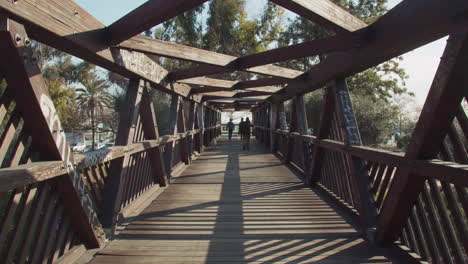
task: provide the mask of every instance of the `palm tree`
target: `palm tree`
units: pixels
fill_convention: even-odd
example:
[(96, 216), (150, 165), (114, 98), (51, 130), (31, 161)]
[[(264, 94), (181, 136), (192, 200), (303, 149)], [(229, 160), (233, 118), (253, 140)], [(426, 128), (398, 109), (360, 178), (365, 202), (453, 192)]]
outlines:
[(96, 114), (102, 113), (105, 107), (110, 107), (111, 103), (111, 95), (107, 90), (110, 86), (107, 80), (101, 79), (95, 74), (90, 74), (84, 78), (80, 79), (80, 83), (84, 86), (76, 89), (77, 95), (77, 99), (78, 107), (86, 114), (91, 118), (92, 140), (92, 151), (95, 147)]

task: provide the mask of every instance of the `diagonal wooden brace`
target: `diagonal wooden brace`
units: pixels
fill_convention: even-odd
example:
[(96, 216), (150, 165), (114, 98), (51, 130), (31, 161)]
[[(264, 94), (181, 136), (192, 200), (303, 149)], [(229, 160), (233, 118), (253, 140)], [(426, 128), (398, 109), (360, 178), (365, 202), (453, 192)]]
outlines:
[(40, 152), (42, 160), (62, 160), (69, 174), (57, 178), (58, 190), (63, 201), (67, 206), (65, 209), (70, 216), (73, 225), (79, 232), (86, 245), (91, 248), (99, 247), (104, 241), (104, 234), (96, 213), (96, 208), (91, 198), (87, 192), (85, 184), (75, 166), (73, 154), (68, 144), (55, 108), (41, 74), (38, 59), (34, 56), (30, 40), (25, 30), (24, 26), (4, 16), (0, 16), (0, 45), (4, 61), (0, 65), (0, 70), (5, 76), (9, 85), (16, 88), (12, 90), (15, 98), (22, 98), (16, 101), (18, 107), (22, 111), (22, 116), (32, 133), (34, 147)]

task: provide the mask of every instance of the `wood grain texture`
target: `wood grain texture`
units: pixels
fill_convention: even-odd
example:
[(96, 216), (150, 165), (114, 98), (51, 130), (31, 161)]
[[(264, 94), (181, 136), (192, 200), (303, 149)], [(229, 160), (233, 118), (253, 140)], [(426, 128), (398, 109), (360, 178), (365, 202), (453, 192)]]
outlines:
[(327, 0), (269, 0), (301, 16), (321, 25), (330, 30), (342, 33), (355, 31), (366, 26), (366, 23), (351, 14), (331, 1)]
[[(174, 72), (171, 76), (171, 80), (178, 80), (220, 73), (230, 72), (238, 70), (244, 70), (248, 72), (287, 78), (294, 78), (303, 72), (278, 66), (272, 64), (259, 62), (255, 65), (249, 61), (250, 65), (245, 65), (240, 64), (237, 57), (223, 54), (201, 49), (195, 48), (188, 46), (142, 36), (137, 36), (120, 44), (120, 47), (149, 54), (205, 64), (200, 66), (178, 72)], [(325, 46), (321, 49), (312, 44), (319, 53), (324, 49), (328, 50), (333, 49), (332, 45)], [(340, 47), (344, 45), (342, 43)]]
[[(160, 83), (169, 74), (164, 68), (142, 53), (118, 48), (110, 48), (106, 42), (105, 26), (94, 17), (71, 0), (59, 1), (58, 0), (46, 1), (24, 0), (26, 1), (0, 1), (0, 8), (5, 12), (27, 26), (29, 35), (34, 39), (55, 48), (68, 53), (97, 65), (106, 69), (117, 73), (127, 78), (139, 78), (151, 82), (152, 87), (167, 92), (171, 92), (185, 97), (189, 94), (184, 90), (176, 89), (172, 86)], [(200, 102), (201, 97), (191, 97), (190, 99)]]
[[(356, 48), (343, 52), (337, 52), (330, 55), (306, 73), (289, 82), (289, 83), (278, 97), (282, 100), (321, 88), (333, 79), (347, 77), (377, 65), (402, 54), (452, 33), (466, 29), (468, 22), (468, 1), (450, 1), (450, 3), (443, 3), (437, 0), (417, 0), (415, 1), (403, 1), (371, 25), (350, 34), (358, 35), (361, 40)], [(423, 8), (426, 12), (420, 12)]]
[(373, 247), (363, 240), (350, 224), (337, 213), (315, 192), (305, 187), (300, 179), (296, 176), (274, 156), (257, 144), (251, 152), (240, 151), (240, 142), (237, 138), (230, 142), (222, 138), (217, 146), (209, 148), (186, 170), (150, 205), (137, 217), (132, 219), (128, 226), (107, 247), (100, 251), (90, 263), (292, 263), (306, 262), (323, 263), (384, 263), (392, 261), (399, 264), (386, 250)]
[(169, 19), (185, 12), (202, 4), (208, 0), (175, 0), (171, 1), (161, 0), (150, 0), (145, 3), (126, 15), (106, 28), (109, 38), (110, 45), (117, 44), (138, 34)]

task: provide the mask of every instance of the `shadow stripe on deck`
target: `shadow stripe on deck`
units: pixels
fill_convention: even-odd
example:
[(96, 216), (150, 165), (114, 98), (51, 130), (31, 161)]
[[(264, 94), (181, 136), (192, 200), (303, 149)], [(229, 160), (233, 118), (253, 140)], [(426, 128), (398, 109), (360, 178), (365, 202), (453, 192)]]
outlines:
[(301, 181), (273, 155), (267, 152), (261, 146), (253, 144), (250, 152), (242, 151), (238, 140), (229, 141), (220, 139), (217, 146), (209, 148), (189, 167), (154, 201), (137, 217), (132, 220), (124, 231), (98, 253), (91, 263), (393, 263), (384, 249), (373, 247), (359, 237), (359, 234), (316, 193), (303, 185)]

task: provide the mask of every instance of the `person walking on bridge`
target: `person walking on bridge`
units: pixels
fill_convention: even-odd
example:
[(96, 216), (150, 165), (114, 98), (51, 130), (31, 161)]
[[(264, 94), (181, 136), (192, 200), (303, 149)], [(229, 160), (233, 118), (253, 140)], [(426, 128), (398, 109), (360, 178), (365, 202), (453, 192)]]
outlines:
[(234, 123), (232, 121), (233, 119), (231, 118), (229, 122), (227, 124), (228, 134), (229, 140), (231, 140), (234, 128)]
[(239, 124), (239, 134), (241, 138), (241, 142), (243, 140), (244, 136), (244, 120), (242, 117), (241, 120)]
[(252, 125), (248, 117), (247, 117), (245, 122), (244, 123), (243, 128), (244, 132), (243, 141), (243, 150), (250, 150), (250, 141), (251, 129)]

